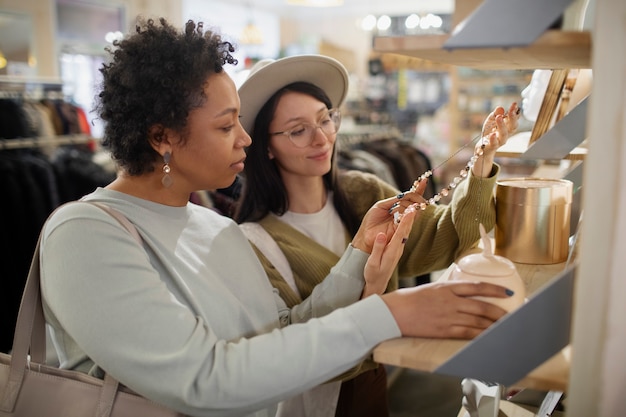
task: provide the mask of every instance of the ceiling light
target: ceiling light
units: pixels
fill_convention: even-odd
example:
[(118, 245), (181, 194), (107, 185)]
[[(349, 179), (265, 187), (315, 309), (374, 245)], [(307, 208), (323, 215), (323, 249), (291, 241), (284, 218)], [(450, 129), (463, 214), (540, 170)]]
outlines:
[(391, 24), (391, 18), (387, 15), (383, 15), (378, 18), (377, 23), (377, 29), (383, 31), (384, 31), (390, 28)]
[(290, 5), (302, 6), (313, 7), (334, 7), (343, 5), (343, 0), (286, 0), (286, 3)]
[(361, 24), (361, 28), (366, 31), (372, 31), (376, 26), (376, 18), (374, 15), (370, 14), (371, 15), (367, 15), (362, 21)]
[(420, 18), (417, 14), (411, 14), (406, 18), (405, 23), (405, 27), (408, 29), (414, 29), (419, 26)]
[(441, 27), (443, 22), (441, 17), (440, 16), (429, 13), (429, 14), (422, 18), (420, 22), (420, 28), (424, 29), (433, 28), (439, 28)]

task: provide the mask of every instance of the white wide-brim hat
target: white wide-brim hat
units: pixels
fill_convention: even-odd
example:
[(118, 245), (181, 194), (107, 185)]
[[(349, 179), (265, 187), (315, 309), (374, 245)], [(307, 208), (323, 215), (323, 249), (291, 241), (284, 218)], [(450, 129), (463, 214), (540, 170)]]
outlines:
[(338, 61), (330, 57), (319, 55), (300, 55), (282, 58), (277, 60), (267, 59), (261, 60), (252, 67), (248, 76), (238, 90), (241, 102), (240, 120), (247, 133), (251, 134), (256, 116), (263, 106), (278, 90), (287, 85), (296, 82), (308, 82), (322, 89), (329, 97), (334, 108), (340, 107), (347, 94), (349, 83), (348, 73), (345, 67)]

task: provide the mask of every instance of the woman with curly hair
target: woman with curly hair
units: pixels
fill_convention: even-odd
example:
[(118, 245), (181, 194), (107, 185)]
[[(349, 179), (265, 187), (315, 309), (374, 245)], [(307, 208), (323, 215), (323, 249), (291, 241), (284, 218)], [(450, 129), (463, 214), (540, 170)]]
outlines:
[[(194, 190), (223, 188), (231, 184), (244, 167), (245, 151), (251, 140), (239, 122), (239, 99), (233, 80), (223, 71), (224, 64), (233, 64), (233, 47), (217, 34), (190, 20), (180, 33), (163, 19), (139, 23), (135, 33), (114, 44), (111, 62), (102, 67), (103, 83), (98, 105), (99, 114), (106, 123), (104, 143), (121, 169), (118, 179), (84, 197), (84, 201), (101, 203), (124, 215), (136, 228), (142, 240), (141, 245), (111, 216), (91, 203), (71, 203), (54, 212), (43, 230), (41, 248), (41, 290), (45, 316), (61, 366), (100, 377), (107, 373), (138, 393), (183, 414), (192, 416), (275, 415), (277, 403), (332, 378), (363, 360), (380, 341), (403, 336), (471, 338), (505, 314), (505, 310), (469, 297), (480, 296), (507, 297), (509, 292), (504, 287), (473, 283), (458, 283), (398, 291), (382, 296), (373, 295), (355, 303), (366, 290), (366, 279), (387, 280), (396, 263), (416, 214), (413, 203), (421, 201), (418, 192), (377, 202), (327, 278), (301, 303), (290, 308), (275, 294), (251, 246), (234, 221), (188, 201)], [(398, 224), (388, 211), (396, 202), (404, 212)]]

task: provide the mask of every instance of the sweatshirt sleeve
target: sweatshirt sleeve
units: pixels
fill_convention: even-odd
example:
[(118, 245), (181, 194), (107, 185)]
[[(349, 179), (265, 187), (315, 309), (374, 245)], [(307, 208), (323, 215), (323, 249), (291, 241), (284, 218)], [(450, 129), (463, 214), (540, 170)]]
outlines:
[(295, 323), (304, 322), (313, 317), (319, 317), (327, 314), (338, 308), (346, 306), (360, 299), (364, 286), (363, 271), (369, 255), (349, 245), (336, 265), (331, 270), (328, 276), (314, 288), (310, 296), (291, 309), (288, 323)]

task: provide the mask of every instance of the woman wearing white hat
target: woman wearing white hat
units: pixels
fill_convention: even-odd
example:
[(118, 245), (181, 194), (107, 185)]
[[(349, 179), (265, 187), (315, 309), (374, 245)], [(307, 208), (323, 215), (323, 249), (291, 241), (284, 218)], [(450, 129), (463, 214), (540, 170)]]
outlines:
[[(335, 160), (335, 142), (341, 119), (340, 109), (348, 91), (348, 73), (342, 64), (328, 56), (302, 55), (275, 60), (264, 60), (257, 63), (239, 89), (242, 125), (251, 134), (252, 143), (248, 149), (244, 178), (245, 184), (235, 217), (252, 243), (273, 285), (288, 305), (296, 305), (308, 296), (335, 263), (358, 228), (368, 208), (377, 200), (397, 195), (401, 192), (371, 174), (354, 171), (338, 172)], [(476, 244), (480, 237), (478, 221), (490, 230), (495, 222), (495, 208), (492, 191), (499, 168), (494, 162), (495, 150), (506, 142), (509, 132), (517, 128), (518, 108), (514, 103), (509, 110), (513, 117), (504, 117), (504, 109), (498, 108), (484, 121), (496, 127), (488, 132), (490, 142), (484, 149), (484, 155), (477, 160), (467, 181), (458, 186), (450, 206), (429, 205), (416, 220), (404, 253), (389, 283), (374, 283), (362, 296), (398, 288), (398, 277), (412, 277), (448, 267), (459, 255)], [(388, 415), (385, 368), (368, 360), (352, 372), (281, 404), (283, 416), (331, 416)]]

